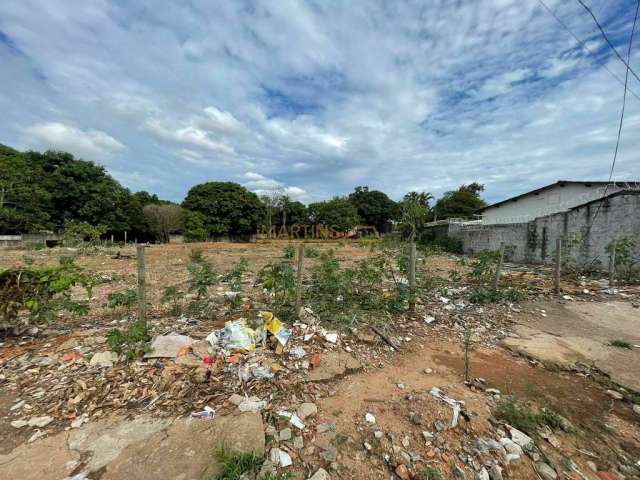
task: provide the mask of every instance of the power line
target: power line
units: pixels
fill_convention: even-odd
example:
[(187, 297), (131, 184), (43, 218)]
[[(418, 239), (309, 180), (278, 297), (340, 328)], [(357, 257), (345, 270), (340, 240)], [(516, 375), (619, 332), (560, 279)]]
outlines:
[[(599, 213), (608, 189), (613, 177), (614, 172), (619, 149), (620, 142), (625, 110), (627, 91), (627, 86), (630, 69), (628, 63), (630, 59), (634, 35), (639, 12), (640, 10), (640, 0), (637, 0), (635, 14), (631, 33), (627, 53), (627, 66), (625, 76), (623, 99), (621, 113), (618, 128), (617, 137), (612, 164), (610, 170), (609, 178), (593, 219), (587, 229), (590, 230), (597, 218)], [(577, 0), (581, 3), (581, 0)]]
[[(603, 67), (613, 78), (617, 80), (620, 85), (625, 85), (622, 79), (616, 75), (613, 71), (608, 68), (606, 64), (600, 61), (594, 51), (593, 51), (557, 16), (555, 12), (550, 9), (543, 0), (538, 0), (539, 2), (554, 19), (577, 41), (579, 45), (596, 59), (601, 67)], [(640, 97), (634, 91), (627, 87), (627, 91), (628, 91), (640, 101)]]
[(625, 61), (609, 39), (601, 25), (592, 10), (581, 0), (577, 0), (582, 6), (590, 15), (593, 19), (601, 33), (604, 38), (609, 46), (620, 60), (638, 81), (640, 81), (640, 78), (635, 72), (629, 65), (629, 61)]

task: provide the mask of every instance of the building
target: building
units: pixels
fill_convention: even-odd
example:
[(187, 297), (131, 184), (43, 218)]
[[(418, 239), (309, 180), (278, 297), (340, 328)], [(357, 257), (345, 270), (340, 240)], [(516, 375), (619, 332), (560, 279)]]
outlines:
[(607, 187), (608, 182), (594, 181), (574, 181), (560, 180), (555, 183), (506, 199), (488, 206), (481, 211), (482, 217), (482, 223), (486, 225), (519, 223), (528, 222), (536, 218), (567, 211), (575, 207), (603, 197), (605, 190), (607, 195), (622, 190), (626, 183), (612, 183)]
[(634, 243), (632, 257), (640, 263), (640, 182), (615, 182), (606, 189), (607, 182), (593, 182), (559, 181), (552, 184), (488, 206), (482, 212), (482, 221), (449, 220), (430, 224), (436, 235), (446, 235), (460, 240), (465, 253), (473, 254), (485, 250), (496, 250), (503, 246), (507, 247), (507, 260), (530, 263), (550, 263), (554, 260), (556, 240), (562, 240), (564, 256), (587, 268), (606, 271), (609, 261), (607, 248), (613, 240), (631, 239)]

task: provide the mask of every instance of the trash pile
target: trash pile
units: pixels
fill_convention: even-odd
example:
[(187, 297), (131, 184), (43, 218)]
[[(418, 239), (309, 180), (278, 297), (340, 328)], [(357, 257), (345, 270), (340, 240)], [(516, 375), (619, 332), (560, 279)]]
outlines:
[[(261, 311), (250, 321), (243, 318), (227, 321), (221, 329), (212, 331), (202, 339), (175, 332), (156, 335), (151, 342), (149, 350), (141, 360), (130, 362), (108, 350), (103, 331), (95, 329), (84, 330), (66, 338), (55, 337), (35, 350), (16, 348), (15, 353), (0, 360), (0, 385), (5, 391), (14, 393), (17, 399), (10, 409), (8, 419), (17, 431), (25, 431), (31, 442), (45, 434), (67, 428), (76, 428), (95, 418), (104, 417), (117, 410), (149, 412), (160, 415), (191, 415), (212, 419), (232, 395), (242, 395), (243, 401), (238, 404), (240, 411), (259, 411), (272, 406), (273, 392), (287, 392), (297, 384), (308, 382), (309, 373), (322, 373), (322, 361), (333, 353), (344, 354), (341, 335), (321, 327), (310, 309), (305, 308), (299, 321), (288, 327), (269, 311)], [(357, 360), (350, 356), (350, 361), (358, 364)], [(345, 348), (352, 350), (345, 341)]]

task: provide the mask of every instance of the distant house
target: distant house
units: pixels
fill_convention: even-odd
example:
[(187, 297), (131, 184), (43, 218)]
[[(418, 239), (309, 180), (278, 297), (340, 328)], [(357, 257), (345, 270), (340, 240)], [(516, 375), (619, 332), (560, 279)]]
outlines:
[(560, 180), (555, 183), (506, 199), (488, 206), (481, 211), (483, 224), (487, 225), (498, 224), (508, 224), (528, 222), (540, 217), (566, 211), (602, 197), (606, 190), (607, 195), (625, 189), (626, 182), (613, 183), (607, 188), (608, 182), (596, 181), (574, 181)]

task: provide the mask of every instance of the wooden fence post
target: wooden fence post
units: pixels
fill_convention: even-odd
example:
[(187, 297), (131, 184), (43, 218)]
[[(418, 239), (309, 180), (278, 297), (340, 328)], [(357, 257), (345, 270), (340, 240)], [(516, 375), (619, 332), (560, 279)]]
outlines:
[(496, 290), (498, 289), (501, 272), (503, 264), (505, 251), (505, 247), (504, 243), (501, 243), (499, 254), (499, 258), (495, 274), (493, 289)]
[(300, 243), (298, 250), (297, 278), (296, 291), (296, 314), (299, 319), (302, 307), (303, 270), (304, 250), (304, 244)]
[(138, 270), (137, 274), (138, 282), (138, 321), (146, 321), (146, 287), (145, 283), (146, 277), (145, 254), (145, 245), (137, 245), (137, 264)]
[(410, 310), (413, 311), (415, 310), (415, 304), (416, 270), (416, 246), (415, 242), (410, 242), (409, 268), (409, 276), (410, 298)]
[(124, 234), (124, 243), (126, 246), (127, 242), (127, 232), (125, 229)]
[(612, 242), (612, 250), (610, 254), (609, 269), (609, 288), (613, 288), (615, 284), (615, 270), (616, 252), (617, 242), (615, 238)]
[(560, 280), (561, 274), (562, 252), (562, 239), (557, 237), (556, 242), (556, 247), (555, 270), (554, 274), (555, 286), (555, 290), (557, 294), (561, 293)]

